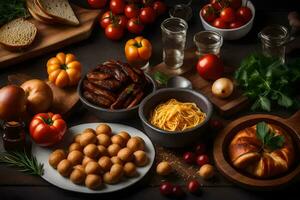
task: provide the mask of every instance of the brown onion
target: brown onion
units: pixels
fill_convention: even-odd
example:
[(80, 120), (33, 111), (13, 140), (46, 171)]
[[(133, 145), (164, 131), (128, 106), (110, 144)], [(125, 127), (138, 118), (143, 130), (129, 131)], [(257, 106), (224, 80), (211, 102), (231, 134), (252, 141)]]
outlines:
[(26, 99), (24, 90), (18, 86), (14, 85), (8, 85), (0, 89), (0, 119), (8, 121), (11, 120), (18, 120), (19, 118), (25, 110), (26, 108)]

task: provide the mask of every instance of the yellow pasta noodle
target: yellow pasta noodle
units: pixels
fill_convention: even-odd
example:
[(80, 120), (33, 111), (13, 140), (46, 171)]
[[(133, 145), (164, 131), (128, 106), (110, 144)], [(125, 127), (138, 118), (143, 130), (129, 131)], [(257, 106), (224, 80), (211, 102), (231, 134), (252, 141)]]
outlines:
[(167, 102), (159, 104), (154, 110), (151, 115), (150, 119), (150, 123), (155, 126), (161, 129), (169, 131), (181, 131), (192, 128), (196, 126), (204, 121), (206, 117), (206, 114), (199, 109), (195, 103), (186, 102), (182, 102), (178, 101), (175, 99), (171, 99), (167, 101)]

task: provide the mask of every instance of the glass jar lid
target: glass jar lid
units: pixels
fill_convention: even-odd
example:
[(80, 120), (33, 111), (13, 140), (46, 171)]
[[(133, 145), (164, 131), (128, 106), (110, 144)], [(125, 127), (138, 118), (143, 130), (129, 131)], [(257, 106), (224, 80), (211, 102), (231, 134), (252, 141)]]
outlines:
[(282, 45), (286, 42), (289, 37), (289, 33), (287, 28), (283, 26), (279, 25), (272, 25), (264, 28), (259, 34), (259, 38), (261, 38), (262, 42), (264, 42), (269, 45)]

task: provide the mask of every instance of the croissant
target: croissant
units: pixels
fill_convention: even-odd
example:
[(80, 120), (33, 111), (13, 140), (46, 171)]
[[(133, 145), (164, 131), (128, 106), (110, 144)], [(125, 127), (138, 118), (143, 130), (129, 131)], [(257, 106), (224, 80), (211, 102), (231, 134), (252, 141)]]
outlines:
[(282, 148), (277, 149), (273, 151), (269, 149), (263, 148), (262, 142), (257, 138), (256, 133), (256, 125), (244, 129), (240, 131), (235, 135), (230, 144), (228, 148), (228, 152), (230, 160), (233, 166), (255, 177), (260, 178), (269, 178), (280, 175), (288, 171), (294, 161), (295, 157), (293, 143), (291, 137), (280, 127), (272, 124), (268, 124), (268, 127), (277, 135), (283, 135), (285, 138), (285, 142)]

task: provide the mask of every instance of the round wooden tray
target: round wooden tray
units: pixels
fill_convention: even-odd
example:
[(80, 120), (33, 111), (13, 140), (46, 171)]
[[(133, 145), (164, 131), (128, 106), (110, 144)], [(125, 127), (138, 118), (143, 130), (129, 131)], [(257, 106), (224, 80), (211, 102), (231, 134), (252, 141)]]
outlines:
[[(220, 132), (215, 141), (214, 146), (213, 155), (216, 166), (221, 173), (227, 178), (231, 181), (241, 186), (249, 189), (260, 190), (268, 190), (285, 186), (296, 180), (296, 179), (300, 174), (300, 163), (299, 159), (300, 145), (300, 111), (299, 111), (288, 119), (284, 119), (275, 115), (259, 114), (250, 115), (242, 117), (232, 122), (225, 128)], [(258, 179), (248, 176), (245, 174), (241, 173), (237, 170), (228, 162), (227, 155), (227, 148), (229, 143), (238, 131), (253, 125), (261, 121), (266, 121), (266, 122), (281, 126), (283, 128), (289, 133), (293, 140), (295, 144), (296, 152), (296, 163), (291, 169), (288, 173), (280, 177), (271, 179)]]

